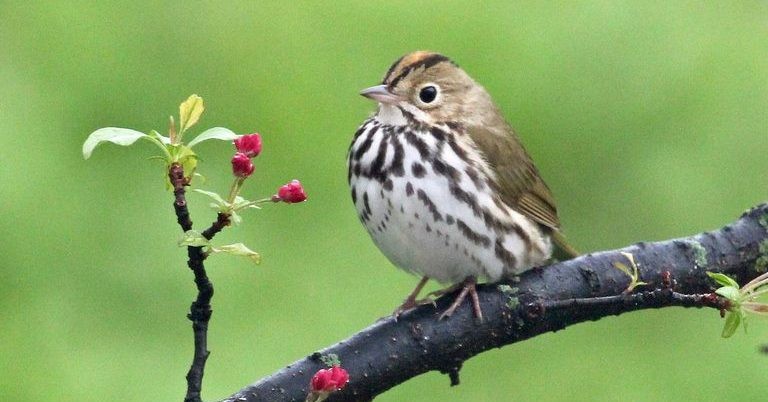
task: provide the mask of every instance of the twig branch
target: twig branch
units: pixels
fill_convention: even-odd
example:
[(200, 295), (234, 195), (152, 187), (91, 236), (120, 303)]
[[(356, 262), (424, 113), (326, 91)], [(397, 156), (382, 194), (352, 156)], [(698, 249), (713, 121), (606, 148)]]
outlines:
[[(331, 395), (328, 401), (365, 401), (417, 375), (434, 370), (449, 374), (452, 384), (458, 383), (458, 373), (464, 361), (484, 351), (520, 341), (577, 323), (636, 310), (669, 306), (727, 308), (727, 301), (711, 294), (713, 284), (706, 275), (707, 271), (724, 272), (743, 284), (759, 275), (765, 264), (756, 263), (763, 252), (760, 245), (768, 241), (768, 205), (764, 204), (747, 212), (737, 221), (718, 230), (686, 238), (653, 243), (641, 243), (619, 250), (596, 253), (526, 272), (516, 281), (504, 286), (496, 284), (482, 285), (478, 290), (485, 319), (482, 323), (476, 322), (468, 304), (462, 305), (450, 319), (438, 321), (437, 317), (450, 303), (455, 295), (449, 294), (437, 300), (437, 307), (422, 306), (401, 316), (397, 322), (387, 316), (347, 339), (298, 361), (232, 395), (227, 401), (301, 401), (306, 396), (311, 375), (324, 366), (321, 357), (326, 354), (337, 354), (350, 376), (350, 383), (341, 391)], [(635, 294), (624, 294), (631, 279), (612, 264), (627, 260), (620, 252), (631, 253), (638, 266), (641, 280), (648, 283)]]
[[(192, 321), (194, 340), (194, 354), (191, 366), (186, 376), (187, 382), (187, 391), (184, 402), (201, 402), (201, 391), (205, 365), (210, 353), (207, 348), (207, 335), (208, 325), (212, 312), (210, 302), (214, 293), (214, 289), (205, 271), (204, 262), (207, 256), (200, 247), (191, 247), (187, 247), (188, 255), (187, 263), (194, 275), (194, 279), (198, 292), (196, 299), (191, 304), (188, 319)], [(185, 187), (189, 183), (180, 164), (174, 162), (169, 169), (169, 178), (174, 188), (174, 207), (178, 222), (183, 231), (191, 230), (193, 224), (190, 217), (185, 197)], [(210, 240), (229, 223), (230, 215), (219, 213), (215, 222), (201, 234)]]

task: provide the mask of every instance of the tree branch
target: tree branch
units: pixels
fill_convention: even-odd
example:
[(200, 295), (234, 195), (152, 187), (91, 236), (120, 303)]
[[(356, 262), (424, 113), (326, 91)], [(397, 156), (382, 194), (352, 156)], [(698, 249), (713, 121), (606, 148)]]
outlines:
[[(526, 272), (515, 282), (507, 285), (489, 284), (480, 286), (478, 291), (485, 320), (481, 323), (475, 321), (469, 304), (465, 303), (447, 320), (438, 321), (437, 317), (451, 302), (455, 294), (446, 295), (436, 301), (437, 306), (422, 306), (404, 314), (396, 321), (388, 316), (345, 340), (293, 363), (287, 367), (240, 390), (225, 401), (304, 401), (312, 374), (324, 367), (321, 356), (336, 353), (350, 376), (350, 382), (343, 390), (331, 395), (328, 401), (365, 401), (417, 375), (434, 370), (449, 374), (452, 384), (458, 384), (458, 373), (464, 361), (484, 351), (520, 341), (577, 323), (636, 310), (669, 306), (727, 308), (727, 301), (711, 293), (713, 283), (706, 275), (707, 271), (724, 272), (742, 284), (765, 272), (768, 256), (762, 255), (768, 247), (768, 203), (746, 212), (739, 220), (720, 229), (690, 237), (654, 243), (641, 243), (618, 250), (595, 253)], [(621, 252), (632, 253), (638, 266), (641, 280), (648, 283), (633, 294), (624, 294), (631, 278), (613, 266), (615, 262), (628, 262)]]
[[(204, 263), (207, 256), (200, 247), (189, 246), (187, 263), (194, 275), (194, 279), (198, 292), (196, 299), (191, 303), (188, 319), (192, 322), (194, 341), (194, 352), (192, 364), (186, 376), (187, 382), (187, 391), (184, 402), (201, 402), (201, 391), (205, 365), (210, 353), (207, 348), (207, 335), (208, 325), (212, 312), (210, 302), (213, 296), (214, 290), (205, 270)], [(169, 179), (174, 189), (174, 208), (178, 222), (183, 231), (191, 230), (193, 223), (190, 217), (185, 196), (188, 181), (180, 164), (174, 162), (169, 169)], [(201, 234), (210, 240), (229, 223), (230, 215), (219, 213), (215, 222)]]

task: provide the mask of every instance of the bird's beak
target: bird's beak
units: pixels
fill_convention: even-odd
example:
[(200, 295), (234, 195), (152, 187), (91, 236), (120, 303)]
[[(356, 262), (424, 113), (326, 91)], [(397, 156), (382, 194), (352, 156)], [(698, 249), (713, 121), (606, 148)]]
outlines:
[(381, 103), (388, 104), (393, 104), (398, 102), (402, 99), (398, 96), (389, 91), (387, 85), (378, 85), (376, 86), (370, 87), (360, 91), (360, 95), (370, 99), (375, 100)]

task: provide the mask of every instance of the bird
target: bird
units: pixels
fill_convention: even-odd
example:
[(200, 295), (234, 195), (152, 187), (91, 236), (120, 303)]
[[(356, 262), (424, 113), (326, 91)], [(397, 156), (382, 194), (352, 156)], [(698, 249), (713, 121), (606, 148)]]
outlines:
[[(393, 313), (396, 318), (404, 312), (420, 305), (435, 302), (430, 298), (461, 289), (451, 305), (439, 316), (438, 320), (450, 317), (469, 295), (475, 317), (483, 319), (476, 288), (479, 280), (493, 282), (518, 275), (549, 260), (556, 247), (568, 258), (579, 254), (566, 241), (562, 233), (554, 199), (529, 154), (486, 90), (451, 59), (441, 54), (429, 51), (414, 51), (396, 60), (386, 72), (380, 84), (362, 90), (359, 94), (379, 103), (375, 113), (363, 122), (354, 134), (347, 156), (348, 178), (352, 200), (362, 223), (375, 244), (394, 265), (421, 278), (416, 287)], [(420, 299), (419, 295), (430, 278), (448, 287)]]

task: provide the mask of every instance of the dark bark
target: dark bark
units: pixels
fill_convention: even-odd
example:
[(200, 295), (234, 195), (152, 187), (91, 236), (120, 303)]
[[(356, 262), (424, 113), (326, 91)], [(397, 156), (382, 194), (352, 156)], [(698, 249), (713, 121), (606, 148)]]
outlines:
[[(577, 323), (636, 310), (669, 306), (727, 308), (727, 301), (713, 294), (714, 283), (706, 275), (707, 271), (724, 272), (743, 284), (764, 272), (768, 256), (761, 255), (761, 243), (768, 241), (768, 205), (763, 204), (747, 212), (737, 221), (718, 230), (690, 237), (654, 243), (641, 243), (618, 250), (595, 253), (526, 272), (508, 287), (491, 284), (478, 286), (478, 291), (485, 320), (481, 323), (475, 320), (469, 303), (465, 303), (447, 320), (437, 321), (439, 314), (447, 308), (456, 294), (449, 294), (437, 300), (437, 306), (423, 306), (402, 315), (397, 321), (387, 316), (345, 340), (293, 363), (283, 369), (240, 390), (225, 401), (304, 401), (310, 379), (317, 370), (326, 367), (320, 357), (335, 353), (351, 377), (346, 388), (332, 395), (327, 401), (365, 401), (417, 375), (434, 370), (448, 374), (452, 383), (458, 383), (458, 373), (464, 361), (484, 351), (523, 340)], [(631, 278), (613, 266), (616, 261), (630, 266), (622, 252), (632, 253), (638, 266), (641, 280), (648, 284), (625, 294)]]
[[(210, 302), (213, 296), (214, 290), (205, 270), (204, 263), (207, 256), (200, 247), (191, 247), (187, 247), (188, 257), (187, 264), (194, 274), (194, 280), (198, 293), (195, 300), (191, 303), (190, 310), (187, 316), (192, 323), (194, 343), (194, 351), (192, 363), (186, 376), (187, 382), (187, 391), (184, 402), (201, 402), (201, 391), (205, 365), (210, 353), (207, 348), (207, 336), (208, 326), (212, 313)], [(184, 232), (192, 229), (193, 223), (189, 214), (185, 197), (185, 188), (188, 184), (188, 180), (184, 175), (181, 165), (175, 163), (169, 167), (169, 179), (174, 189), (174, 208), (178, 222)], [(209, 240), (217, 233), (229, 224), (229, 215), (219, 213), (216, 221), (201, 234)]]

